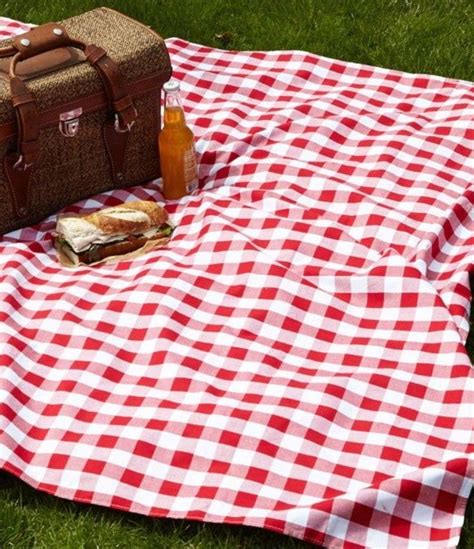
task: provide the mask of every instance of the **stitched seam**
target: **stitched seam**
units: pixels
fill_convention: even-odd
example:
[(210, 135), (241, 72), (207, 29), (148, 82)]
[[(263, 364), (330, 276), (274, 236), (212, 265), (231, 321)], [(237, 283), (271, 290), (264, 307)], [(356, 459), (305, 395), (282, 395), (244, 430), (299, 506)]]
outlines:
[[(125, 146), (123, 147), (122, 168), (122, 172), (125, 180), (125, 175), (127, 163), (127, 151), (129, 140), (130, 134), (132, 130), (131, 128), (131, 130), (127, 132), (127, 138), (126, 136)], [(122, 182), (122, 186), (123, 184), (125, 182)]]
[(116, 177), (116, 173), (119, 171), (116, 164), (116, 158), (113, 153), (113, 147), (109, 146), (109, 143), (106, 138), (106, 147), (110, 156), (112, 165), (113, 175), (114, 180)]
[(112, 179), (115, 180), (115, 176), (116, 170), (114, 160), (114, 158), (109, 147), (106, 131), (106, 125), (104, 124), (102, 128), (103, 138), (104, 140), (107, 153), (111, 167), (112, 173)]

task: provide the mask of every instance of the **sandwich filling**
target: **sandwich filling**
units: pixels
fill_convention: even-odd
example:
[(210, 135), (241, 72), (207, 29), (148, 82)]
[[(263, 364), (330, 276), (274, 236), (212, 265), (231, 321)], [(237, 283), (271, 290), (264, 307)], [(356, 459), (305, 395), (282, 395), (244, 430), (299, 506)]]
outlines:
[(75, 265), (80, 263), (91, 264), (112, 256), (124, 255), (142, 248), (149, 240), (168, 240), (174, 228), (168, 220), (168, 216), (165, 210), (156, 204), (144, 201), (138, 201), (113, 208), (108, 208), (85, 217), (65, 217), (58, 220), (56, 228), (56, 247)]

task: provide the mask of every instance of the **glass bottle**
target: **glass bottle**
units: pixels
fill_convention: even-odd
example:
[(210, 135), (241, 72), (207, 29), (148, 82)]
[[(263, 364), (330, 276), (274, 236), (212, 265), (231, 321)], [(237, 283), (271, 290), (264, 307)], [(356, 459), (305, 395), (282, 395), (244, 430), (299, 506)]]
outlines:
[(186, 195), (196, 192), (198, 185), (196, 158), (193, 133), (186, 124), (180, 96), (180, 86), (178, 80), (172, 79), (164, 84), (163, 88), (165, 93), (164, 110), (164, 124), (159, 136), (159, 148), (161, 171), (163, 183), (163, 194), (166, 199), (178, 199)]

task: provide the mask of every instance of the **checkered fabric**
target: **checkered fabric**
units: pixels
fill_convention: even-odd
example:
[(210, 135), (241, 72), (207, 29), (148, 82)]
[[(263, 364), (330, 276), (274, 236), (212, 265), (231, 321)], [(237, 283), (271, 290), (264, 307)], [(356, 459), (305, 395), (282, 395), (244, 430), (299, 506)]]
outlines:
[[(167, 41), (176, 77), (181, 81), (187, 118), (196, 135), (200, 170), (199, 195), (167, 204), (178, 227), (169, 246), (136, 260), (98, 268), (63, 269), (56, 261), (51, 235), (56, 218), (4, 236), (0, 243), (0, 331), (1, 351), (0, 420), (0, 466), (40, 489), (64, 498), (150, 515), (259, 526), (330, 547), (444, 548), (457, 546), (470, 487), (474, 391), (471, 366), (464, 345), (468, 329), (469, 290), (468, 273), (474, 262), (473, 184), (474, 88), (469, 82), (399, 72), (329, 59), (299, 51), (227, 52), (172, 38)], [(157, 180), (145, 186), (107, 193), (68, 207), (66, 211), (88, 210), (133, 199), (162, 199)], [(24, 31), (24, 25), (2, 18), (0, 36)]]

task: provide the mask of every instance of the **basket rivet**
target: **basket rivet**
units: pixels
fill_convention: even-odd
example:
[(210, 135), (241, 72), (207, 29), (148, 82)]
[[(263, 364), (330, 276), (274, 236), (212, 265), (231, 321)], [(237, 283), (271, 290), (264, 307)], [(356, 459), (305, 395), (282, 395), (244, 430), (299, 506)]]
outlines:
[(60, 36), (64, 33), (63, 32), (60, 28), (54, 28), (53, 31), (54, 34), (58, 36)]
[(117, 172), (116, 177), (118, 178), (116, 179), (122, 180), (123, 178), (123, 173), (121, 172)]
[(31, 43), (29, 39), (25, 38), (24, 38), (20, 40), (20, 44), (23, 46), (28, 47)]
[(19, 215), (23, 217), (26, 216), (27, 212), (27, 208), (25, 207), (20, 207), (19, 210)]

